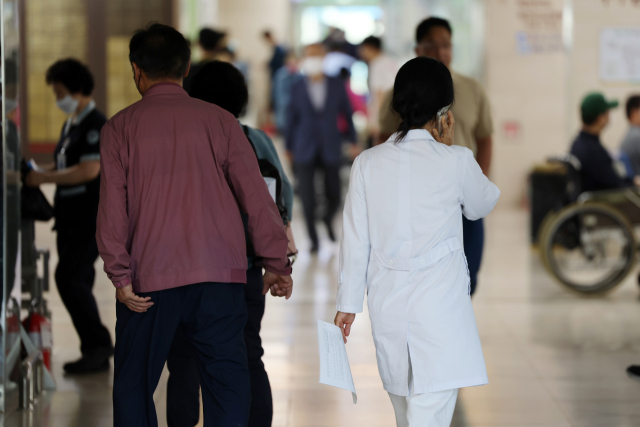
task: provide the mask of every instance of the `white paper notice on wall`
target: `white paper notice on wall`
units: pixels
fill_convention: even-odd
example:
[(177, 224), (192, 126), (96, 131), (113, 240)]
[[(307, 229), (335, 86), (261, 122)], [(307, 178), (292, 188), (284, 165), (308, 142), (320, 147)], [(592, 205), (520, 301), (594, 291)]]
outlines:
[(332, 324), (317, 319), (319, 353), (320, 359), (320, 376), (319, 383), (351, 391), (354, 405), (357, 403), (357, 397), (345, 346), (340, 328)]
[(640, 27), (607, 27), (602, 30), (600, 36), (600, 44), (599, 61), (600, 77), (603, 81), (608, 82), (640, 83)]

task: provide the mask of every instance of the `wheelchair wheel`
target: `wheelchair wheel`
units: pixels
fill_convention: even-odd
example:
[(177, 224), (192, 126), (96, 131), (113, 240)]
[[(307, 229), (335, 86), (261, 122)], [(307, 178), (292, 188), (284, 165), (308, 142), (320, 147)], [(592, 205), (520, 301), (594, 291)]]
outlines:
[(545, 266), (558, 281), (570, 289), (585, 294), (598, 294), (612, 290), (629, 274), (634, 265), (636, 253), (636, 244), (632, 227), (627, 220), (618, 210), (600, 203), (586, 203), (568, 206), (549, 219), (541, 233), (539, 243), (542, 260)]

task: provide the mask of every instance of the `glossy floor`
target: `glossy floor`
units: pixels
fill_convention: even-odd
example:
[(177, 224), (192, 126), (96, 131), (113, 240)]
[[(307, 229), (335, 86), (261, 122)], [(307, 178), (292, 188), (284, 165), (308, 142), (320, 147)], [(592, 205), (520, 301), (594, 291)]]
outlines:
[[(550, 427), (623, 427), (640, 426), (640, 384), (627, 378), (624, 371), (627, 364), (640, 363), (640, 293), (633, 276), (613, 293), (601, 298), (583, 298), (564, 291), (547, 276), (527, 241), (528, 221), (524, 211), (499, 209), (488, 218), (486, 249), (478, 292), (474, 303), (491, 385), (461, 390), (453, 426)], [(295, 292), (289, 301), (268, 297), (267, 310), (263, 323), (264, 358), (274, 391), (274, 427), (377, 426), (395, 426), (392, 407), (379, 379), (367, 313), (357, 317), (348, 351), (359, 399), (358, 404), (353, 406), (349, 392), (318, 384), (318, 363), (315, 319), (331, 320), (335, 314), (336, 268), (335, 247), (325, 243), (318, 256), (301, 255), (295, 267)], [(64, 362), (79, 357), (78, 338), (54, 288), (49, 296), (54, 328), (53, 368), (59, 391), (43, 396), (34, 412), (18, 412), (6, 417), (5, 426), (99, 427), (112, 425), (111, 391), (112, 373), (81, 377), (64, 376), (61, 367)], [(95, 292), (104, 322), (113, 330), (115, 322), (114, 291), (97, 263), (99, 271)], [(166, 424), (164, 419), (166, 382), (166, 370), (155, 397), (161, 426)], [(48, 224), (38, 227), (40, 246), (54, 247), (54, 240)], [(296, 210), (295, 231), (302, 247), (306, 246), (300, 212)]]

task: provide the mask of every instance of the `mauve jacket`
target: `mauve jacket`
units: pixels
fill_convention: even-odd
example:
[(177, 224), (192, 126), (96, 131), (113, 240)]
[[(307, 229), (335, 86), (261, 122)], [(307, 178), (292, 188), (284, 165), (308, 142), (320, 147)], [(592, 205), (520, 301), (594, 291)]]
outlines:
[(171, 83), (160, 83), (150, 87), (141, 100), (118, 113), (105, 124), (101, 133), (101, 187), (96, 239), (107, 274), (117, 288), (132, 283), (135, 292), (150, 292), (203, 282), (246, 282), (247, 263), (244, 233), (240, 210), (248, 214), (250, 235), (257, 255), (264, 258), (265, 269), (277, 274), (290, 274), (291, 268), (286, 255), (288, 243), (281, 218), (260, 173), (256, 157), (237, 120), (228, 112), (212, 104), (189, 97), (181, 86)]

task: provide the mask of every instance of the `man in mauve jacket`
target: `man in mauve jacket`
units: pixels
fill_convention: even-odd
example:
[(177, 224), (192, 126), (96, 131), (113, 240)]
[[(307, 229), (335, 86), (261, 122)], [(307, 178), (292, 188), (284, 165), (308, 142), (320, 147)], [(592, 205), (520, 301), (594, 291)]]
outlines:
[(206, 426), (246, 426), (250, 401), (250, 385), (243, 331), (247, 316), (242, 284), (246, 282), (247, 260), (241, 210), (248, 214), (248, 229), (256, 254), (264, 259), (264, 293), (271, 289), (272, 295), (289, 297), (292, 291), (291, 268), (286, 255), (288, 242), (278, 210), (260, 173), (255, 155), (235, 117), (217, 106), (189, 97), (180, 85), (189, 68), (190, 50), (184, 37), (171, 27), (154, 24), (131, 38), (129, 58), (133, 68), (135, 84), (142, 96), (140, 101), (121, 111), (104, 125), (101, 136), (101, 184), (97, 231), (97, 241), (107, 274), (117, 288), (115, 366), (113, 392), (115, 426), (157, 426), (153, 395), (164, 366), (176, 330), (179, 324), (197, 350)]

